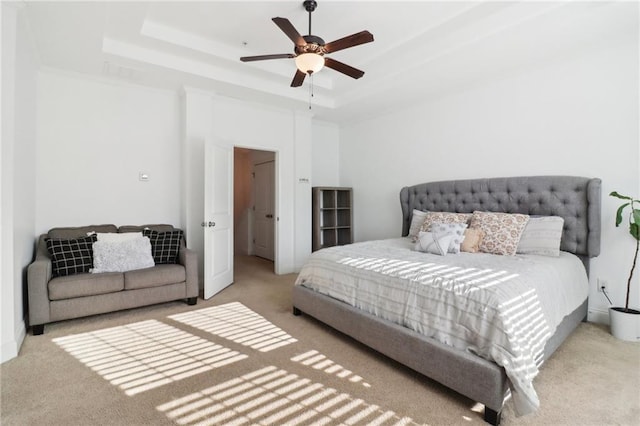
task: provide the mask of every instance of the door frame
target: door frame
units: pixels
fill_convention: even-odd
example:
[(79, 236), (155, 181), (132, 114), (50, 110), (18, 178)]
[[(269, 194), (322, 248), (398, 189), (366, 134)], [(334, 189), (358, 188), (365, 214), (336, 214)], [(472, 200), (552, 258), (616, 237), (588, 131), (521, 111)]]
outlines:
[[(279, 186), (281, 172), (280, 169), (280, 152), (277, 148), (242, 144), (232, 143), (232, 148), (239, 148), (248, 149), (254, 151), (264, 151), (274, 153), (274, 177), (273, 181), (274, 189), (274, 258), (274, 273), (278, 274), (281, 269), (280, 260), (280, 229), (279, 225), (280, 211), (280, 184)], [(232, 192), (235, 197), (235, 188), (232, 178)]]

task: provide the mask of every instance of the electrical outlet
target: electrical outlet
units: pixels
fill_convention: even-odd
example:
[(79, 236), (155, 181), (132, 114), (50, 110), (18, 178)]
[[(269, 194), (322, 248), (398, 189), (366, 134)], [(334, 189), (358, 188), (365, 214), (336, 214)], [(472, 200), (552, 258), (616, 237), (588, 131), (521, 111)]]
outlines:
[(597, 281), (597, 290), (598, 292), (602, 292), (608, 290), (608, 284), (606, 280), (601, 278), (598, 278)]

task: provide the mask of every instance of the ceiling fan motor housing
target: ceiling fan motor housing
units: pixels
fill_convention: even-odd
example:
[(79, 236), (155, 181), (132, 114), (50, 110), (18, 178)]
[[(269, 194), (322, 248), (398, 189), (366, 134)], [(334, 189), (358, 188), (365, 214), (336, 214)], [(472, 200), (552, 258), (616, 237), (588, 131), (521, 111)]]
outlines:
[(323, 39), (317, 36), (313, 35), (304, 35), (303, 38), (307, 44), (303, 46), (297, 45), (295, 47), (295, 53), (298, 54), (311, 53), (315, 53), (320, 55), (324, 55), (326, 53), (324, 47), (325, 43)]

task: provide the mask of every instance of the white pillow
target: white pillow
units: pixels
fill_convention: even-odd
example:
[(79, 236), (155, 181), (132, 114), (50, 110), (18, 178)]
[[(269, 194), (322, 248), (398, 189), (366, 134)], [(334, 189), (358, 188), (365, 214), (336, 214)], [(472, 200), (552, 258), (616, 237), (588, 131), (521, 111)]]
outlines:
[(420, 231), (414, 247), (414, 250), (442, 256), (446, 255), (449, 246), (455, 234), (450, 233), (446, 233), (428, 232)]
[(453, 237), (448, 248), (448, 253), (456, 254), (460, 253), (460, 247), (465, 237), (464, 232), (468, 225), (465, 223), (433, 223), (431, 226), (431, 231), (441, 234), (451, 233)]
[(541, 217), (530, 217), (518, 243), (516, 252), (520, 254), (533, 254), (558, 257), (560, 253), (560, 246), (564, 221), (563, 217), (553, 216), (545, 216)]
[(418, 234), (420, 230), (426, 216), (428, 212), (418, 210), (414, 209), (412, 213), (412, 217), (408, 236), (412, 238), (414, 242), (417, 240)]
[(143, 237), (142, 232), (132, 232), (130, 233), (97, 233), (97, 240), (100, 241), (113, 242), (117, 242), (133, 240)]
[(93, 273), (114, 272), (123, 272), (132, 270), (152, 267), (155, 265), (151, 250), (151, 244), (148, 237), (141, 237), (122, 241), (96, 241), (93, 245), (93, 258), (94, 268), (89, 272)]

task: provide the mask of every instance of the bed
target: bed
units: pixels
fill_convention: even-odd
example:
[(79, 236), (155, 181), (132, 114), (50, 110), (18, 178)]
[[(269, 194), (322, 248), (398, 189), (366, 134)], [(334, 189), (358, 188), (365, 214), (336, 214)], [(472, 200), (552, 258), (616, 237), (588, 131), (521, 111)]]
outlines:
[[(587, 315), (587, 305), (589, 260), (600, 253), (600, 179), (568, 176), (529, 176), (432, 182), (401, 188), (400, 195), (403, 243), (400, 239), (390, 239), (383, 243), (367, 242), (321, 250), (314, 253), (301, 271), (293, 289), (293, 315), (307, 314), (389, 357), (485, 406), (484, 420), (495, 425), (499, 424), (503, 405), (514, 389), (519, 401), (523, 399), (521, 389), (514, 385), (513, 369), (486, 357), (482, 351), (465, 349), (442, 339), (423, 326), (416, 326), (398, 321), (382, 313), (384, 309), (374, 308), (368, 310), (358, 302), (344, 301), (329, 291), (320, 292), (318, 288), (324, 270), (335, 277), (337, 287), (346, 285), (348, 274), (341, 275), (330, 263), (332, 259), (356, 259), (371, 256), (366, 250), (383, 250), (384, 256), (396, 263), (415, 262), (409, 257), (417, 254), (407, 249), (412, 244), (406, 241), (412, 221), (413, 211), (472, 213), (478, 211), (525, 214), (533, 216), (558, 216), (564, 219), (560, 248), (563, 259), (582, 270), (587, 288), (583, 288), (576, 305), (549, 326), (533, 368), (539, 367), (543, 360), (548, 358)], [(537, 262), (536, 256), (485, 256), (530, 260), (532, 264)], [(482, 256), (468, 253), (458, 259), (473, 259), (476, 263)], [(522, 273), (517, 280), (532, 281), (528, 273)], [(568, 275), (561, 275), (560, 280), (573, 281)], [(443, 256), (450, 263), (456, 256)], [(352, 256), (349, 250), (356, 250)], [(380, 247), (385, 244), (393, 247)]]

